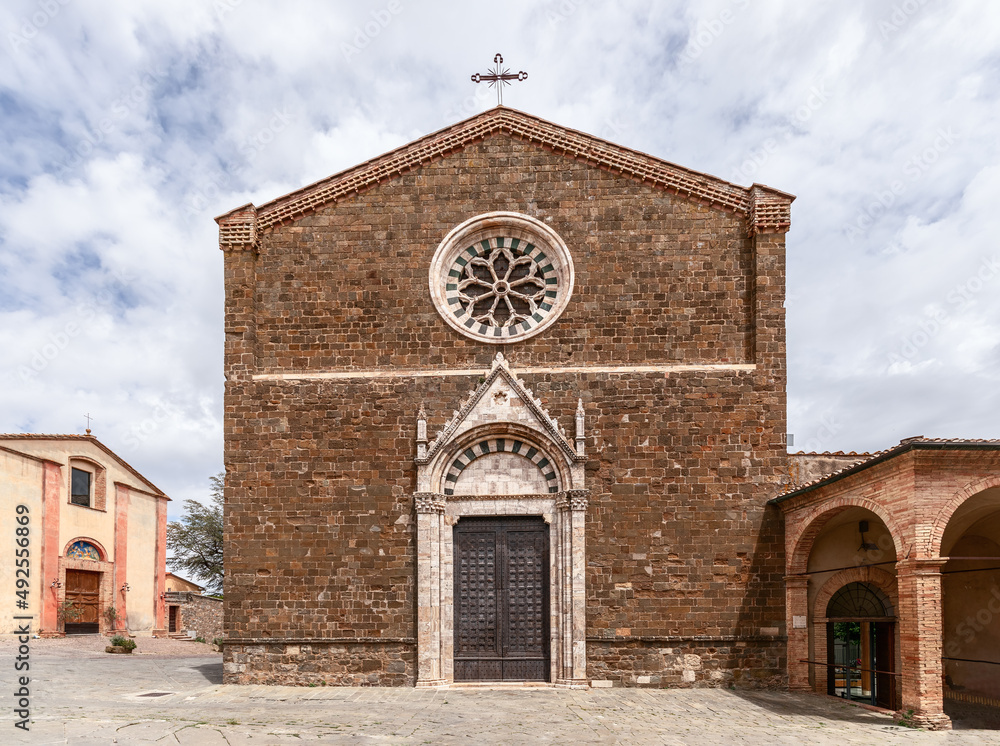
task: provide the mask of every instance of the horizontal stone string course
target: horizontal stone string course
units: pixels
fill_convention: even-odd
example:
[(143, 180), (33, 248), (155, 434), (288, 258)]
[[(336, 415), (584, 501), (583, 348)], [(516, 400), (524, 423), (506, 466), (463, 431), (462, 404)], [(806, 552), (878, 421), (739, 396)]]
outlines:
[[(482, 369), (452, 369), (448, 370), (418, 369), (307, 371), (280, 373), (261, 373), (252, 375), (254, 381), (333, 380), (340, 379), (357, 379), (361, 378), (378, 379), (455, 376), (478, 377), (482, 375)], [(687, 373), (725, 371), (748, 373), (756, 372), (756, 364), (707, 364), (673, 364), (638, 366), (569, 366), (553, 367), (549, 366), (519, 367), (518, 374), (579, 373), (621, 375), (655, 373)]]
[(610, 637), (590, 636), (586, 638), (587, 642), (605, 643), (622, 642), (635, 642), (659, 644), (684, 643), (688, 642), (709, 643), (762, 642), (783, 641), (787, 639), (786, 635), (779, 634), (777, 635), (689, 635), (667, 636), (620, 636)]

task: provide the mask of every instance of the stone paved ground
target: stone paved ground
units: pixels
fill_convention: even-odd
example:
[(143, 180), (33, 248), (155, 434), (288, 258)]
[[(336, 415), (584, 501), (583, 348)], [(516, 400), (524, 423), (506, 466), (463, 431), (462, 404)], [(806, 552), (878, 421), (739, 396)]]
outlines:
[(768, 746), (825, 744), (879, 746), (890, 744), (1000, 744), (1000, 730), (971, 729), (967, 726), (1000, 725), (1000, 720), (983, 721), (983, 712), (968, 708), (951, 733), (929, 733), (897, 727), (888, 716), (814, 695), (696, 690), (603, 689), (576, 691), (544, 689), (456, 689), (442, 690), (227, 686), (221, 684), (221, 657), (204, 644), (140, 638), (136, 657), (114, 656), (101, 652), (106, 641), (98, 638), (70, 640), (31, 640), (31, 732), (26, 734), (13, 727), (12, 700), (15, 646), (10, 640), (0, 641), (0, 685), (4, 704), (0, 710), (0, 743), (67, 744), (258, 744), (315, 743), (358, 744), (759, 744)]

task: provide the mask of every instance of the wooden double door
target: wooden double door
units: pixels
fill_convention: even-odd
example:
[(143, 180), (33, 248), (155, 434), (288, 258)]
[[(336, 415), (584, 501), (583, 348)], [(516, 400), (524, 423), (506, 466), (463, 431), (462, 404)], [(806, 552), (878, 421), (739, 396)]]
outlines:
[(67, 617), (65, 624), (65, 634), (98, 634), (100, 630), (100, 590), (101, 572), (96, 572), (66, 569), (66, 587), (65, 601), (72, 604), (73, 618)]
[(550, 669), (549, 613), (549, 526), (539, 517), (513, 517), (509, 518), (461, 518), (454, 528), (454, 601), (455, 617), (454, 676), (456, 681), (548, 681)]

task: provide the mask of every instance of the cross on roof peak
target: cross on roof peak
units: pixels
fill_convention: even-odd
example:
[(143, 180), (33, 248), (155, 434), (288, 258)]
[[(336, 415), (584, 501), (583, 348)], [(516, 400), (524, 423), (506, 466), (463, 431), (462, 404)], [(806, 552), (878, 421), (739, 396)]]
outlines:
[(498, 106), (502, 106), (502, 91), (504, 85), (510, 85), (512, 80), (522, 81), (527, 79), (528, 74), (522, 70), (517, 73), (510, 73), (508, 68), (501, 67), (503, 63), (503, 58), (501, 54), (497, 53), (494, 58), (494, 67), (486, 74), (475, 73), (470, 77), (473, 83), (487, 82), (490, 87), (496, 87), (498, 98)]

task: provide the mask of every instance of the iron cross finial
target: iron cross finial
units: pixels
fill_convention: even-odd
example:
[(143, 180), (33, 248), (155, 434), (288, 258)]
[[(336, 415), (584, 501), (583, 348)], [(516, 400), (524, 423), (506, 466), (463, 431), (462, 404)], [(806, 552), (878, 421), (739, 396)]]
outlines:
[(89, 415), (89, 411), (85, 416), (87, 423), (86, 434), (89, 435), (91, 434), (90, 424), (92, 419), (90, 413)]
[(477, 73), (472, 75), (471, 79), (473, 83), (488, 82), (490, 87), (496, 87), (498, 98), (498, 106), (502, 105), (502, 90), (504, 85), (511, 85), (510, 81), (516, 80), (521, 81), (526, 80), (528, 76), (527, 72), (521, 71), (515, 74), (509, 72), (509, 68), (502, 68), (503, 58), (501, 54), (497, 53), (494, 58), (494, 68), (490, 70), (488, 74), (481, 74)]

